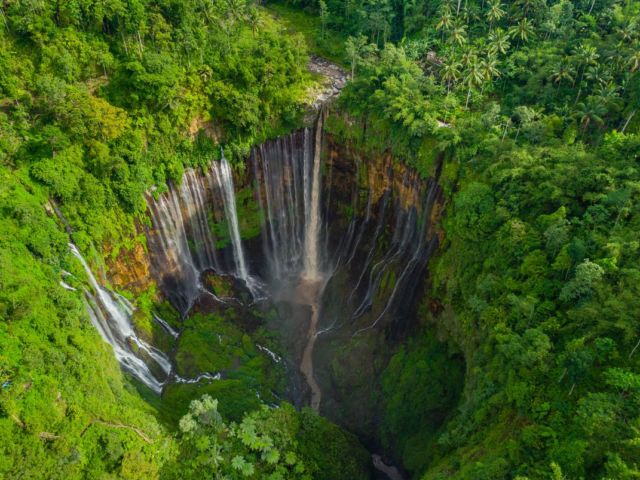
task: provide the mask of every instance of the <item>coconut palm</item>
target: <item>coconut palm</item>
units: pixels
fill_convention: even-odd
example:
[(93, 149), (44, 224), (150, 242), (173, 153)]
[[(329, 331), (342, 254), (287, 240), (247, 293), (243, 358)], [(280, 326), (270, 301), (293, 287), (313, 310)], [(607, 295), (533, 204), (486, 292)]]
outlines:
[(466, 35), (466, 25), (462, 24), (456, 24), (452, 30), (449, 38), (452, 43), (455, 43), (461, 46), (465, 44), (467, 40)]
[(590, 82), (596, 84), (606, 84), (612, 76), (600, 65), (595, 65), (587, 68), (585, 74), (585, 78)]
[(487, 21), (488, 19), (491, 29), (493, 24), (499, 21), (506, 15), (506, 11), (501, 7), (505, 6), (501, 4), (499, 0), (490, 0), (488, 4), (488, 9), (486, 13)]
[(529, 39), (534, 35), (534, 30), (531, 22), (528, 18), (524, 17), (517, 24), (512, 26), (509, 30), (509, 34), (510, 34), (512, 38), (518, 38), (518, 44), (521, 42), (528, 43)]
[(562, 82), (575, 83), (575, 70), (569, 61), (565, 58), (555, 66), (551, 74), (551, 79), (559, 88)]
[(472, 89), (482, 86), (485, 81), (484, 71), (483, 71), (481, 63), (476, 56), (470, 62), (467, 70), (465, 76), (465, 82), (468, 88), (467, 97), (465, 107), (468, 107), (468, 105)]
[(522, 13), (523, 17), (527, 17), (531, 12), (537, 9), (544, 4), (544, 0), (516, 0), (515, 5)]
[(499, 28), (490, 33), (489, 38), (490, 45), (489, 46), (489, 53), (494, 54), (500, 53), (504, 55), (510, 47), (509, 36), (506, 32)]
[(637, 33), (635, 24), (631, 23), (628, 23), (624, 26), (615, 30), (619, 39), (619, 46), (625, 46), (631, 44), (636, 37)]
[(472, 63), (476, 62), (478, 57), (474, 49), (468, 48), (463, 54), (461, 58), (463, 67), (469, 67)]
[(576, 59), (578, 67), (581, 71), (579, 82), (580, 84), (584, 74), (587, 67), (597, 65), (598, 63), (599, 55), (596, 48), (592, 46), (586, 45), (581, 45), (574, 50), (574, 56)]
[(619, 111), (623, 104), (622, 100), (619, 94), (619, 87), (613, 82), (609, 82), (604, 85), (600, 85), (595, 89), (595, 93), (598, 98), (603, 105), (610, 111)]
[(442, 80), (446, 83), (447, 87), (447, 94), (449, 94), (451, 85), (452, 83), (457, 81), (460, 77), (460, 70), (461, 64), (453, 59), (451, 59), (443, 64), (440, 71), (441, 76)]
[(486, 81), (490, 82), (496, 77), (500, 77), (501, 74), (498, 68), (498, 61), (494, 56), (490, 55), (484, 59), (480, 62), (480, 66), (484, 77)]
[(436, 25), (436, 30), (448, 31), (452, 28), (453, 24), (453, 16), (451, 11), (449, 7), (445, 4), (441, 9), (440, 16)]
[(607, 114), (607, 109), (600, 99), (593, 96), (588, 96), (585, 102), (581, 102), (576, 105), (575, 115), (579, 120), (583, 134), (591, 124), (604, 125), (604, 121), (603, 117)]

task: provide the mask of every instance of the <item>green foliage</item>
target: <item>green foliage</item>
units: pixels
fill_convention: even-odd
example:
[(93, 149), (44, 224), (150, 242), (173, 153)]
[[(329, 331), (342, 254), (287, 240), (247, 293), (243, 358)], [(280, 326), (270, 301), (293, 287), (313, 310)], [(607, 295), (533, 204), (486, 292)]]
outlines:
[(411, 340), (407, 348), (403, 347), (393, 356), (382, 376), (384, 400), (384, 414), (382, 428), (383, 440), (387, 447), (396, 451), (404, 466), (414, 472), (421, 472), (435, 456), (438, 446), (436, 442), (438, 430), (444, 423), (458, 401), (464, 381), (464, 363), (460, 357), (449, 353), (446, 345), (437, 341), (431, 333), (426, 333)]
[[(426, 417), (412, 425), (402, 421), (395, 379), (410, 378), (417, 386), (422, 375), (413, 373), (421, 359), (433, 361), (434, 352), (414, 346), (417, 356), (402, 368), (392, 361), (387, 392), (396, 403), (385, 413), (396, 452), (411, 469), (425, 470), (424, 478), (633, 478), (637, 469), (636, 428), (640, 412), (630, 391), (614, 393), (613, 381), (633, 389), (633, 376), (638, 368), (635, 314), (638, 310), (638, 208), (638, 94), (640, 70), (637, 65), (639, 2), (491, 1), (348, 2), (327, 0), (328, 27), (353, 36), (346, 45), (355, 76), (340, 96), (338, 113), (326, 123), (332, 134), (367, 152), (390, 152), (427, 176), (436, 172), (434, 158), (444, 159), (440, 182), (450, 196), (439, 258), (431, 264), (432, 294), (451, 310), (436, 322), (438, 331), (463, 351), (467, 366), (464, 392), (457, 409), (443, 425), (433, 426)], [(415, 417), (429, 411), (411, 402), (429, 391), (425, 385), (403, 399)], [(317, 12), (318, 4), (305, 0), (293, 3)], [(371, 8), (375, 4), (378, 12), (389, 12), (378, 24)], [(403, 444), (417, 445), (413, 455)], [(435, 438), (436, 447), (423, 446)]]
[(41, 206), (46, 200), (45, 192), (38, 188), (27, 190), (15, 173), (2, 166), (0, 170), (0, 306), (0, 424), (0, 478), (44, 478), (77, 479), (110, 475), (122, 478), (158, 478), (158, 458), (164, 458), (173, 448), (169, 437), (164, 442), (148, 443), (137, 432), (153, 440), (165, 434), (149, 408), (125, 379), (109, 346), (103, 342), (88, 320), (80, 297), (59, 286), (62, 268), (70, 270), (75, 263), (68, 251), (66, 237)]
[[(245, 155), (251, 145), (299, 123), (304, 92), (307, 82), (305, 47), (299, 36), (284, 35), (280, 25), (252, 4), (244, 2), (234, 4), (188, 1), (178, 6), (168, 2), (157, 3), (144, 1), (100, 7), (86, 2), (74, 3), (74, 7), (55, 8), (48, 4), (33, 8), (21, 1), (3, 9), (0, 49), (1, 158), (4, 165), (25, 165), (34, 180), (47, 186), (79, 238), (90, 239), (100, 245), (107, 241), (115, 247), (133, 232), (134, 219), (147, 210), (143, 195), (152, 185), (180, 180), (184, 166), (206, 165), (216, 149), (198, 134), (196, 143), (188, 141), (200, 125), (218, 142), (228, 144), (227, 152), (236, 157)], [(254, 226), (247, 226), (247, 235), (254, 235)]]
[(264, 407), (245, 415), (238, 422), (226, 423), (218, 410), (218, 400), (204, 394), (200, 399), (192, 401), (188, 413), (181, 418), (179, 443), (180, 453), (173, 463), (167, 464), (163, 472), (164, 478), (178, 478), (185, 479), (209, 477), (272, 479), (368, 479), (368, 455), (355, 438), (308, 409), (298, 413), (289, 404), (283, 403), (277, 408)]
[(188, 412), (180, 421), (180, 452), (176, 463), (168, 465), (164, 473), (165, 478), (176, 478), (185, 479), (223, 476), (231, 478), (310, 479), (305, 465), (297, 452), (296, 432), (299, 428), (299, 420), (294, 409), (286, 403), (276, 409), (265, 407), (244, 416), (240, 423), (225, 424), (218, 410), (218, 401), (205, 394), (201, 399), (192, 401)]
[[(457, 151), (462, 177), (445, 225), (448, 241), (434, 271), (435, 292), (456, 310), (456, 340), (464, 346), (468, 367), (465, 398), (460, 405), (460, 414), (447, 424), (438, 442), (450, 452), (434, 463), (426, 479), (453, 462), (461, 465), (456, 478), (478, 478), (474, 465), (503, 462), (508, 468), (491, 473), (501, 479), (511, 471), (534, 479), (547, 474), (551, 462), (567, 477), (599, 478), (613, 473), (633, 478), (635, 430), (622, 417), (636, 422), (640, 412), (632, 396), (637, 368), (634, 347), (638, 341), (630, 312), (637, 310), (636, 287), (638, 252), (634, 235), (638, 225), (638, 211), (632, 207), (637, 190), (639, 148), (628, 150), (628, 145), (636, 145), (637, 135), (614, 132), (606, 135), (598, 148), (563, 144), (559, 138), (533, 144), (502, 140), (499, 130), (463, 142)], [(506, 433), (508, 445), (485, 433), (502, 427), (507, 421), (521, 426)], [(481, 460), (471, 459), (468, 445), (481, 445), (485, 452)], [(467, 120), (464, 128), (480, 128), (481, 114), (474, 120)], [(470, 141), (480, 146), (469, 154)]]
[(320, 480), (353, 480), (369, 478), (369, 466), (370, 460), (368, 452), (364, 449), (355, 436), (341, 429), (308, 408), (304, 408), (299, 414), (300, 422), (300, 429), (297, 436), (300, 454), (313, 478)]

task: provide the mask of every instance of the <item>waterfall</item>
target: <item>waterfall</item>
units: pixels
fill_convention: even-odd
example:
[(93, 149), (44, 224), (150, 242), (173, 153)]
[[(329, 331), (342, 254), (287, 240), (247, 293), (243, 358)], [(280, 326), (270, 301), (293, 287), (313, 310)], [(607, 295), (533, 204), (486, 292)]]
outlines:
[[(128, 300), (120, 295), (100, 286), (85, 260), (76, 246), (70, 243), (69, 247), (72, 253), (80, 262), (96, 295), (85, 289), (85, 306), (93, 325), (103, 339), (113, 348), (114, 354), (118, 362), (137, 379), (155, 392), (160, 393), (165, 385), (169, 382), (194, 384), (206, 379), (211, 380), (218, 380), (222, 378), (220, 373), (203, 372), (192, 378), (184, 378), (174, 373), (171, 361), (166, 354), (143, 340), (136, 334), (131, 320), (135, 309)], [(180, 335), (165, 321), (154, 313), (153, 317), (175, 340)]]
[[(147, 194), (147, 202), (153, 226), (147, 233), (151, 254), (152, 266), (162, 289), (177, 309), (184, 315), (189, 311), (198, 297), (204, 290), (200, 281), (201, 274), (206, 270), (212, 270), (219, 274), (230, 274), (241, 280), (247, 287), (255, 299), (260, 295), (261, 287), (260, 282), (250, 274), (240, 233), (232, 171), (223, 153), (221, 162), (213, 162), (208, 171), (203, 174), (193, 169), (187, 169), (179, 186), (170, 184), (168, 191), (157, 196)], [(221, 256), (211, 222), (224, 222), (228, 230), (231, 245), (232, 265)]]
[[(436, 181), (424, 182), (415, 171), (393, 162), (389, 154), (364, 161), (348, 150), (333, 149), (323, 156), (323, 133), (324, 113), (320, 112), (314, 127), (301, 129), (253, 148), (248, 159), (250, 171), (240, 189), (252, 185), (261, 216), (261, 239), (243, 241), (232, 169), (224, 155), (206, 171), (187, 170), (180, 185), (169, 185), (168, 191), (156, 197), (147, 196), (153, 225), (148, 234), (152, 261), (161, 289), (185, 316), (202, 291), (199, 278), (205, 269), (234, 276), (246, 285), (255, 299), (267, 293), (281, 315), (285, 337), (304, 332), (304, 349), (296, 345), (300, 372), (309, 387), (311, 407), (318, 411), (329, 374), (323, 357), (317, 357), (313, 351), (347, 335), (357, 335), (373, 330), (402, 325), (413, 311), (428, 259), (437, 246), (438, 238), (430, 231), (434, 203), (441, 193)], [(228, 240), (228, 245), (217, 241), (214, 232)], [(158, 320), (167, 332), (175, 337), (177, 333)], [(275, 362), (277, 357), (271, 352), (264, 350)], [(313, 367), (320, 358), (321, 368)], [(176, 382), (192, 381), (176, 378)]]
[(156, 275), (160, 285), (178, 310), (184, 313), (189, 310), (200, 290), (199, 273), (191, 253), (184, 223), (178, 195), (175, 189), (171, 189), (155, 201), (152, 196), (147, 197), (150, 212), (156, 235), (148, 236), (150, 249), (155, 253), (153, 257)]
[(311, 147), (311, 140), (308, 129), (303, 129), (292, 134), (266, 143), (252, 150), (251, 156), (256, 188), (256, 197), (264, 214), (265, 223), (262, 230), (263, 248), (268, 266), (267, 278), (272, 281), (279, 281), (298, 277), (304, 263), (304, 230), (306, 222), (306, 198), (308, 190), (307, 183), (308, 154)]
[[(133, 310), (132, 306), (124, 299), (99, 285), (88, 265), (74, 244), (68, 244), (72, 254), (80, 261), (93, 288), (95, 296), (88, 291), (85, 291), (88, 302), (86, 306), (92, 323), (104, 340), (112, 346), (115, 355), (120, 364), (139, 380), (158, 394), (172, 371), (171, 362), (165, 354), (138, 337), (133, 328), (131, 321)], [(151, 370), (148, 363), (157, 366), (156, 370), (160, 371), (163, 378), (159, 379)]]
[(257, 282), (250, 276), (248, 271), (241, 239), (238, 220), (233, 179), (231, 169), (224, 155), (223, 151), (220, 163), (213, 163), (212, 167), (217, 183), (223, 194), (223, 201), (226, 218), (232, 245), (232, 249), (235, 267), (235, 276), (241, 279), (255, 297), (257, 285)]
[[(305, 194), (305, 217), (307, 221), (305, 237), (304, 274), (306, 278), (315, 280), (319, 278), (318, 263), (319, 265), (319, 256), (318, 245), (321, 220), (320, 215), (320, 173), (323, 113), (320, 112), (315, 130), (315, 137), (313, 161), (313, 175), (311, 181), (311, 191), (310, 196)], [(305, 162), (305, 188), (309, 182), (307, 177), (309, 168)]]
[(269, 268), (268, 275), (271, 282), (291, 281), (295, 282), (302, 277), (312, 280), (319, 280), (326, 246), (321, 238), (322, 226), (321, 203), (322, 179), (321, 168), (322, 126), (322, 113), (313, 130), (305, 128), (288, 135), (266, 143), (252, 150), (250, 160), (252, 164), (256, 187), (256, 196), (264, 213), (263, 238), (263, 248)]

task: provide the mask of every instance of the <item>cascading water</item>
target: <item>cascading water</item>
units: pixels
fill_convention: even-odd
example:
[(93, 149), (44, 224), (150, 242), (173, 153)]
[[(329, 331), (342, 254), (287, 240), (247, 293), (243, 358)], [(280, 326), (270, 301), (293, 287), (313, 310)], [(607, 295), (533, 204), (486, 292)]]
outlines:
[[(153, 225), (148, 237), (154, 271), (162, 289), (180, 312), (185, 315), (199, 296), (205, 292), (200, 281), (201, 274), (206, 270), (232, 275), (242, 281), (254, 298), (261, 298), (261, 283), (250, 274), (242, 242), (238, 219), (232, 170), (223, 153), (220, 162), (214, 162), (206, 173), (202, 174), (193, 169), (187, 169), (180, 186), (170, 185), (168, 191), (157, 196), (147, 195), (147, 201)], [(214, 233), (212, 225), (215, 221), (226, 226), (231, 247), (232, 261), (227, 261), (218, 249), (219, 240)]]
[(220, 163), (212, 163), (212, 170), (223, 194), (224, 211), (227, 221), (232, 244), (232, 249), (235, 267), (235, 276), (243, 281), (254, 297), (256, 297), (259, 286), (258, 282), (249, 274), (241, 239), (237, 213), (234, 184), (231, 169), (223, 152)]
[[(92, 323), (104, 340), (112, 346), (115, 355), (120, 364), (142, 382), (157, 393), (161, 391), (164, 384), (169, 377), (172, 369), (171, 362), (165, 354), (138, 337), (134, 330), (130, 319), (134, 309), (125, 299), (116, 295), (99, 285), (88, 265), (74, 244), (69, 244), (72, 254), (80, 261), (93, 288), (95, 296), (86, 289), (87, 307)], [(153, 373), (149, 365), (151, 364), (156, 366)], [(132, 348), (132, 344), (136, 346), (136, 351)], [(155, 371), (161, 374), (159, 379)]]
[(321, 222), (320, 213), (320, 180), (321, 172), (320, 174), (322, 135), (322, 129), (323, 113), (321, 112), (318, 118), (318, 122), (315, 129), (315, 136), (312, 177), (310, 181), (307, 177), (308, 169), (306, 162), (305, 165), (305, 188), (311, 182), (311, 189), (310, 196), (305, 194), (305, 210), (307, 222), (305, 234), (304, 275), (307, 279), (318, 281), (320, 276), (319, 269), (319, 254), (318, 247)]
[[(174, 373), (171, 361), (166, 354), (148, 343), (138, 336), (133, 326), (132, 319), (134, 308), (127, 299), (99, 285), (87, 263), (76, 246), (70, 243), (69, 247), (72, 253), (80, 262), (94, 291), (95, 295), (85, 288), (85, 305), (92, 323), (103, 339), (113, 348), (114, 354), (119, 363), (137, 379), (155, 392), (160, 393), (165, 385), (170, 382), (179, 383), (197, 383), (204, 379), (217, 380), (221, 378), (221, 373), (202, 372), (194, 378), (184, 378)], [(154, 312), (154, 318), (175, 340), (180, 334)]]
[[(338, 335), (358, 336), (397, 319), (398, 313), (411, 308), (427, 262), (439, 239), (429, 231), (433, 205), (440, 193), (436, 181), (423, 182), (412, 170), (395, 169), (389, 158), (375, 165), (356, 159), (346, 160), (326, 155), (322, 111), (314, 128), (306, 128), (267, 142), (253, 149), (249, 159), (252, 170), (242, 185), (253, 184), (255, 202), (260, 208), (262, 249), (253, 240), (247, 245), (241, 236), (233, 176), (225, 155), (203, 174), (188, 169), (182, 184), (155, 198), (148, 197), (154, 228), (149, 231), (149, 244), (161, 287), (171, 301), (185, 314), (202, 291), (200, 275), (206, 269), (236, 277), (246, 285), (256, 299), (270, 298), (289, 320), (284, 321), (284, 330), (301, 332), (286, 338), (311, 393), (311, 406), (317, 410), (320, 406), (321, 384), (314, 372), (314, 348)], [(221, 245), (212, 231), (215, 223), (227, 226), (229, 246)]]

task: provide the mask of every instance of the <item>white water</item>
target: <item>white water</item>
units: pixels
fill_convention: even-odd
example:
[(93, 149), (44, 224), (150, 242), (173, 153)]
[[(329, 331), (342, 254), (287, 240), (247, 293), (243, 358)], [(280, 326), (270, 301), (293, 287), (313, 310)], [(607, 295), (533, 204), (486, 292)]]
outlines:
[(321, 222), (320, 214), (320, 190), (321, 186), (320, 177), (321, 150), (322, 134), (322, 112), (320, 112), (315, 132), (315, 140), (313, 162), (313, 175), (311, 181), (311, 186), (310, 199), (308, 193), (308, 166), (305, 162), (305, 187), (307, 187), (305, 194), (305, 218), (308, 219), (306, 227), (305, 236), (304, 277), (311, 280), (317, 280), (320, 278), (319, 265), (319, 252), (318, 247)]
[(233, 179), (231, 169), (223, 153), (220, 163), (213, 163), (212, 168), (218, 184), (223, 194), (224, 209), (232, 245), (232, 249), (235, 266), (235, 276), (241, 279), (255, 297), (258, 284), (250, 275), (248, 270), (240, 233), (237, 212)]
[(173, 328), (163, 319), (159, 316), (157, 314), (153, 313), (154, 320), (163, 327), (165, 331), (171, 335), (176, 340), (179, 336), (179, 332), (177, 331)]
[[(173, 373), (173, 366), (166, 354), (138, 337), (133, 327), (131, 319), (135, 309), (127, 299), (99, 285), (96, 279), (82, 255), (74, 244), (69, 244), (72, 254), (80, 261), (95, 292), (96, 296), (85, 289), (86, 300), (85, 304), (92, 323), (103, 339), (113, 348), (114, 354), (119, 363), (135, 377), (155, 392), (160, 393), (169, 380), (178, 383), (197, 383), (204, 379), (218, 380), (222, 377), (220, 373), (202, 373), (191, 379), (181, 377)], [(176, 339), (179, 334), (159, 317), (154, 314), (154, 318)], [(155, 364), (164, 378), (160, 379), (150, 368), (149, 364)]]
[(261, 351), (262, 351), (270, 357), (274, 363), (280, 363), (283, 359), (278, 355), (266, 347), (262, 346), (263, 345), (256, 344), (256, 347)]
[[(201, 286), (200, 273), (210, 269), (219, 274), (230, 274), (244, 283), (255, 299), (261, 296), (262, 284), (250, 273), (241, 238), (232, 171), (223, 153), (221, 161), (213, 163), (205, 175), (193, 169), (187, 170), (179, 187), (171, 185), (168, 191), (155, 198), (147, 194), (147, 201), (154, 228), (148, 236), (152, 262), (161, 287), (182, 314), (186, 314), (200, 295), (207, 291)], [(227, 261), (217, 248), (217, 240), (212, 229), (211, 221), (225, 223), (229, 234), (232, 260)], [(214, 295), (215, 301), (222, 301)]]
[(76, 288), (73, 287), (68, 284), (62, 280), (60, 280), (59, 283), (64, 289), (71, 291), (76, 291)]
[[(160, 392), (172, 369), (171, 362), (165, 354), (138, 337), (133, 328), (131, 321), (133, 310), (132, 306), (126, 301), (99, 285), (88, 265), (74, 244), (69, 244), (72, 254), (80, 261), (95, 292), (96, 297), (86, 290), (86, 295), (89, 301), (87, 307), (92, 323), (106, 342), (110, 344), (119, 363), (143, 383), (156, 392)], [(162, 380), (157, 378), (152, 372), (139, 353), (133, 351), (131, 344), (136, 346), (138, 352), (143, 352), (158, 366), (165, 376)]]
[(178, 197), (174, 189), (170, 189), (167, 193), (162, 195), (156, 200), (148, 196), (148, 204), (154, 226), (157, 233), (154, 238), (159, 245), (157, 251), (161, 252), (161, 258), (157, 258), (157, 268), (160, 277), (167, 275), (175, 277), (176, 286), (175, 290), (174, 305), (183, 313), (188, 311), (200, 290), (199, 273), (191, 253)]

